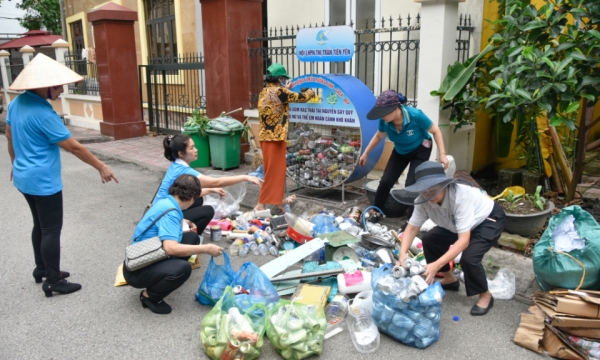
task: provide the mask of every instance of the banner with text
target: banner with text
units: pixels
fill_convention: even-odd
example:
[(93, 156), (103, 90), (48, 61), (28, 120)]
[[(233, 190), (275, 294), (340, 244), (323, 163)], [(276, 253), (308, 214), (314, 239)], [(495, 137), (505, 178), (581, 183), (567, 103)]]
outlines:
[(306, 28), (302, 29), (297, 33), (296, 40), (296, 55), (300, 61), (309, 62), (342, 62), (349, 61), (352, 57), (354, 53), (354, 32), (351, 26), (342, 25), (344, 26), (336, 26), (317, 28)]

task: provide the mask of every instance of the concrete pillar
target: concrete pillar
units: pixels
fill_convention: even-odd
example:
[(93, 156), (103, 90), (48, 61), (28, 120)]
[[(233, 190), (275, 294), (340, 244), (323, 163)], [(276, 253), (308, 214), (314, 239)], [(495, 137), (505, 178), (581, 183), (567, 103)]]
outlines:
[(10, 85), (8, 77), (7, 66), (6, 62), (9, 58), (10, 54), (8, 51), (4, 50), (0, 50), (0, 70), (2, 83), (5, 94), (8, 89), (9, 85)]
[(19, 51), (21, 52), (23, 61), (23, 66), (25, 67), (29, 62), (32, 58), (34, 53), (35, 53), (35, 49), (28, 45), (24, 45)]
[(118, 140), (146, 135), (146, 125), (142, 117), (138, 78), (138, 70), (135, 41), (134, 24), (138, 19), (137, 12), (123, 6), (110, 2), (105, 5), (92, 11), (87, 14), (87, 20), (92, 23), (96, 48), (97, 62), (103, 120), (100, 124), (100, 130), (102, 134), (111, 136)]
[[(447, 68), (456, 61), (456, 39), (458, 19), (458, 3), (465, 0), (414, 0), (421, 3), (421, 22), (419, 52), (418, 91), (417, 90), (418, 107), (437, 125), (447, 125), (450, 114), (449, 110), (440, 111), (440, 98), (431, 96), (430, 92), (439, 88), (447, 73)], [(474, 143), (474, 129), (463, 131), (455, 135), (452, 128), (446, 126), (441, 127), (447, 154), (453, 155), (457, 163), (457, 170), (470, 170), (472, 163), (472, 150), (469, 157), (467, 149), (470, 143)], [(432, 154), (432, 160), (437, 160), (439, 156), (437, 147), (434, 143)], [(473, 131), (472, 135), (467, 131)]]
[[(65, 65), (65, 55), (69, 49), (69, 45), (66, 41), (62, 39), (58, 39), (51, 45), (55, 50), (55, 55), (56, 61), (64, 65)], [(60, 96), (63, 113), (70, 114), (70, 109), (68, 100), (64, 96)], [(63, 94), (68, 94), (68, 85), (63, 85)]]
[[(207, 114), (210, 118), (217, 116), (223, 111), (230, 111), (241, 107), (245, 109), (250, 108), (251, 100), (250, 66), (247, 36), (250, 32), (262, 28), (262, 0), (200, 0), (201, 8), (203, 34), (207, 35), (204, 39), (204, 45), (206, 77), (206, 89), (210, 89), (207, 95)], [(231, 116), (243, 122), (243, 112), (237, 112)], [(241, 147), (240, 158), (250, 148), (246, 145)]]

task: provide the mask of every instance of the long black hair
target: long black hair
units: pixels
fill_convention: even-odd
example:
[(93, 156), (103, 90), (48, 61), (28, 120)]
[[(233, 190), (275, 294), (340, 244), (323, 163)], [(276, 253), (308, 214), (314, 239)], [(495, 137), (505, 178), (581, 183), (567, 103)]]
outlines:
[(186, 155), (186, 150), (190, 139), (189, 135), (181, 134), (175, 135), (169, 135), (165, 137), (163, 141), (164, 153), (165, 158), (173, 163), (179, 156), (179, 151)]

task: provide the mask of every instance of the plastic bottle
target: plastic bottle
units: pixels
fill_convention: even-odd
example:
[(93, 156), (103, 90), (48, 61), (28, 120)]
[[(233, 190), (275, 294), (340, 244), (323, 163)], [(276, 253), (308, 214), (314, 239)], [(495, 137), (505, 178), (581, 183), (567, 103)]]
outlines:
[(372, 290), (371, 283), (371, 273), (363, 271), (357, 271), (353, 272), (337, 275), (338, 291), (341, 294), (347, 294), (356, 293), (368, 290)]
[(236, 240), (231, 244), (229, 249), (229, 253), (231, 256), (235, 256), (238, 255), (240, 249), (240, 245), (242, 245), (243, 241), (242, 243), (241, 239), (237, 239), (239, 240)]
[(243, 244), (241, 248), (239, 250), (238, 255), (241, 257), (245, 257), (249, 254), (248, 253), (250, 250), (249, 246), (247, 244)]
[(373, 353), (378, 350), (380, 343), (380, 335), (377, 327), (372, 317), (366, 313), (362, 313), (355, 317), (348, 317), (348, 327), (352, 340), (357, 351), (363, 354)]
[(264, 243), (263, 243), (259, 245), (257, 249), (260, 254), (261, 255), (265, 256), (266, 255), (270, 252), (269, 251), (267, 247)]
[(268, 249), (269, 254), (276, 257), (279, 255), (279, 251), (278, 250), (275, 246), (271, 245)]
[(314, 224), (311, 223), (307, 220), (300, 218), (288, 211), (284, 215), (288, 225), (292, 227), (295, 231), (305, 236), (312, 237), (313, 233)]

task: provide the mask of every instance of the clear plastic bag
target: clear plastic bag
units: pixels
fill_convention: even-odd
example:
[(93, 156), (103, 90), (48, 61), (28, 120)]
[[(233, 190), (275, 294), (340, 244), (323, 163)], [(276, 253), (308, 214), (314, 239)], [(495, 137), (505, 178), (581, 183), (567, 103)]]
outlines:
[(296, 360), (303, 359), (312, 355), (320, 355), (323, 347), (324, 336), (326, 329), (327, 323), (323, 307), (311, 305), (306, 305), (286, 300), (281, 300), (268, 312), (268, 318), (266, 322), (266, 333), (276, 350), (280, 353), (283, 358)]
[(238, 354), (249, 360), (259, 358), (263, 342), (267, 311), (264, 305), (258, 303), (249, 308), (245, 308), (240, 302), (244, 299), (234, 294), (231, 287), (227, 287), (222, 296), (209, 313), (203, 319), (200, 337), (204, 351), (213, 360), (220, 360), (226, 355), (233, 359)]
[(516, 289), (515, 281), (515, 277), (514, 273), (510, 270), (505, 268), (501, 268), (494, 279), (495, 280), (488, 280), (488, 289), (491, 293), (493, 297), (497, 299), (508, 300), (512, 299), (515, 293)]
[(211, 205), (215, 210), (214, 219), (222, 219), (228, 217), (239, 210), (241, 201), (244, 199), (246, 192), (246, 184), (243, 182), (228, 187), (225, 189), (226, 195), (222, 200), (218, 194), (210, 194), (205, 196), (203, 205)]
[(313, 230), (314, 236), (319, 236), (319, 235), (337, 231), (340, 229), (335, 220), (335, 216), (332, 216), (323, 214), (319, 214), (312, 217), (310, 221), (311, 223), (315, 224)]

